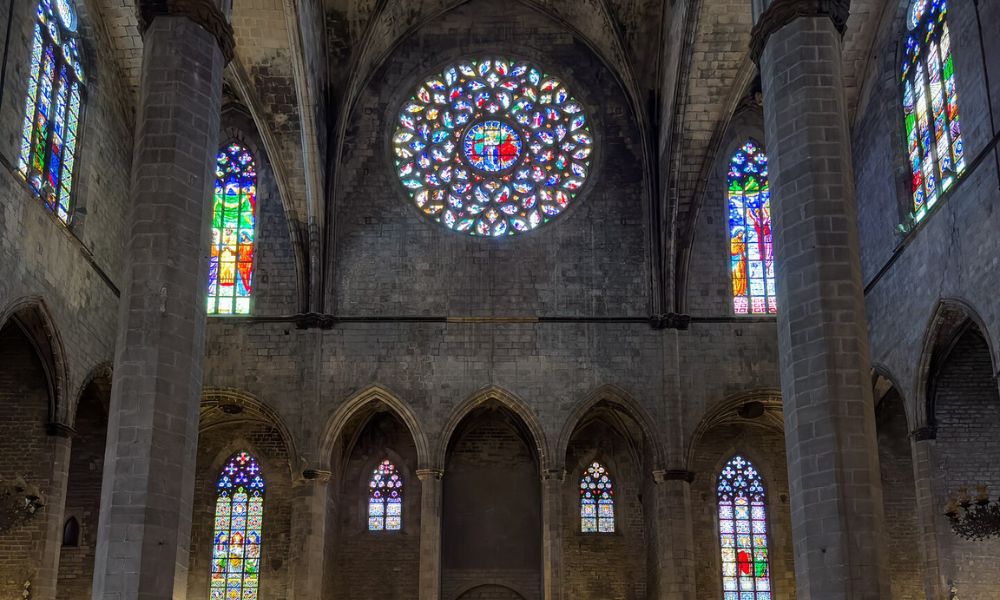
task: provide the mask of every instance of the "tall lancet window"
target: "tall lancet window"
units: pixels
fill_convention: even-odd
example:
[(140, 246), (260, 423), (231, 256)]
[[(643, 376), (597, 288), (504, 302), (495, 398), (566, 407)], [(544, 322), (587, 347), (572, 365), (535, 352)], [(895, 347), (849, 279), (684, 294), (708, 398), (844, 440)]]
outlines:
[(207, 313), (217, 315), (246, 315), (250, 313), (250, 300), (253, 287), (256, 213), (256, 190), (257, 178), (253, 154), (242, 145), (234, 143), (222, 148), (217, 156), (217, 166), (212, 225), (212, 243), (210, 256)]
[(39, 0), (34, 25), (27, 92), (23, 120), (18, 167), (18, 173), (54, 213), (65, 223), (70, 217), (74, 166), (77, 146), (77, 134), (83, 94), (84, 74), (79, 54), (78, 23), (74, 0)]
[(727, 463), (720, 474), (717, 487), (723, 587), (723, 600), (772, 600), (767, 539), (767, 522), (765, 492), (759, 473), (749, 461), (737, 455)]
[(936, 202), (941, 194), (949, 189), (963, 172), (966, 166), (959, 119), (958, 96), (950, 35), (947, 20), (947, 0), (912, 0), (907, 16), (908, 33), (901, 77), (903, 88), (903, 107), (908, 153), (912, 176), (912, 193), (915, 219), (920, 220)]
[(615, 533), (614, 494), (613, 483), (607, 468), (598, 462), (594, 462), (586, 468), (581, 477), (580, 484), (580, 509), (581, 531), (585, 533)]
[(389, 460), (385, 458), (373, 471), (369, 483), (368, 526), (369, 531), (397, 531), (401, 529), (402, 515), (403, 480), (395, 465)]
[(774, 260), (767, 158), (762, 149), (752, 141), (747, 141), (731, 158), (728, 175), (728, 196), (731, 282), (733, 299), (733, 309), (736, 314), (775, 314), (777, 310), (775, 290)]
[(256, 600), (259, 583), (264, 503), (264, 481), (257, 460), (245, 451), (233, 455), (227, 462), (218, 478), (215, 517), (210, 600)]

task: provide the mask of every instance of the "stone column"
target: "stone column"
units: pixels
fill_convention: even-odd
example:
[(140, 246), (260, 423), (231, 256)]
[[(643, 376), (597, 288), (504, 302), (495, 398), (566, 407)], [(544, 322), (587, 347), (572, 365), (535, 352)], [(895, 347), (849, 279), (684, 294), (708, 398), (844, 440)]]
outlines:
[(303, 471), (301, 480), (295, 484), (293, 491), (293, 499), (291, 533), (292, 546), (290, 559), (293, 594), (292, 598), (296, 600), (309, 600), (319, 597), (324, 584), (325, 553), (327, 529), (327, 505), (331, 472), (323, 470), (310, 469)]
[(143, 28), (143, 61), (132, 168), (130, 223), (126, 240), (121, 299), (93, 584), (93, 600), (166, 600), (185, 596), (202, 374), (210, 201), (219, 132), (222, 70), (232, 48), (232, 31), (212, 0), (157, 0), (137, 3)]
[(873, 600), (890, 597), (881, 549), (883, 511), (871, 384), (867, 326), (861, 277), (852, 159), (843, 89), (842, 36), (848, 14), (849, 0), (773, 0), (753, 31), (752, 55), (760, 67), (764, 99), (765, 130), (769, 162), (778, 304), (778, 335), (798, 600), (838, 599)]
[(45, 537), (41, 561), (37, 575), (32, 580), (32, 600), (54, 600), (56, 596), (59, 566), (62, 547), (63, 528), (65, 520), (65, 509), (72, 441), (73, 428), (60, 423), (50, 423), (48, 427), (49, 441), (52, 452), (52, 460), (50, 476), (51, 486), (45, 499), (46, 505), (40, 514), (45, 520)]
[(561, 469), (551, 469), (542, 473), (542, 522), (543, 596), (544, 600), (560, 600), (562, 596), (562, 560), (563, 556), (562, 537), (563, 522), (562, 501), (563, 485), (565, 481), (565, 471)]
[[(926, 598), (933, 600), (943, 600), (947, 598), (948, 585), (943, 573), (938, 540), (938, 526), (942, 521), (943, 507), (936, 505), (932, 483), (935, 470), (934, 450), (936, 434), (932, 427), (925, 427), (911, 432), (911, 447), (913, 460), (914, 480), (916, 496), (916, 515), (924, 568), (924, 585)], [(947, 530), (944, 535), (951, 534)]]
[(441, 548), (443, 471), (439, 469), (419, 469), (415, 472), (421, 483), (420, 548), (419, 571), (419, 600), (440, 600), (441, 574)]
[(694, 598), (695, 587), (691, 489), (694, 474), (684, 470), (655, 470), (653, 474), (655, 485), (655, 514), (656, 518), (655, 541), (656, 555), (654, 559), (657, 576), (657, 600), (689, 600)]

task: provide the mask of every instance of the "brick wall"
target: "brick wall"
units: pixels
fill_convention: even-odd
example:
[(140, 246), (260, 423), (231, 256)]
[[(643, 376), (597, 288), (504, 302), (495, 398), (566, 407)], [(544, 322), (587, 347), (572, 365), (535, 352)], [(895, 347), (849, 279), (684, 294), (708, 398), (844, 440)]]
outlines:
[(78, 521), (80, 530), (78, 547), (63, 545), (60, 556), (57, 598), (67, 600), (77, 600), (90, 597), (93, 578), (94, 554), (97, 536), (107, 425), (107, 411), (109, 387), (91, 383), (84, 391), (79, 403), (74, 427), (76, 431), (72, 441), (70, 466), (67, 486), (64, 522), (72, 517)]
[[(407, 600), (413, 598), (418, 585), (419, 568), (420, 500), (421, 484), (416, 475), (417, 463), (416, 449), (411, 436), (403, 423), (389, 413), (381, 413), (370, 420), (357, 437), (341, 469), (337, 467), (335, 477), (340, 491), (336, 501), (337, 519), (331, 533), (336, 541), (331, 563), (327, 570), (334, 592), (331, 596), (348, 600), (366, 600), (377, 597), (389, 600)], [(370, 477), (377, 465), (386, 458), (392, 461), (403, 479), (403, 500), (402, 531), (368, 532), (367, 516)]]
[[(53, 452), (51, 440), (46, 434), (45, 427), (49, 414), (49, 396), (47, 379), (41, 363), (30, 342), (18, 326), (9, 324), (0, 329), (0, 477), (9, 480), (20, 474), (30, 485), (37, 485), (45, 497), (52, 492), (51, 472)], [(45, 537), (45, 524), (49, 513), (43, 510), (25, 525), (0, 534), (0, 598), (20, 598), (24, 581), (33, 580), (40, 563)]]

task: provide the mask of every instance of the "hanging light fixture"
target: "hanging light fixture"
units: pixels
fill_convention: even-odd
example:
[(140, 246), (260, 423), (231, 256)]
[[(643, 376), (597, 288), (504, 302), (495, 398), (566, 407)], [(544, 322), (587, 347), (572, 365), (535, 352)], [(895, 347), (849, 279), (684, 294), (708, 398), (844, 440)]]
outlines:
[(948, 518), (954, 532), (965, 539), (977, 541), (989, 538), (1000, 536), (1000, 501), (990, 501), (987, 485), (979, 484), (976, 488), (977, 493), (974, 499), (970, 496), (968, 488), (960, 488), (958, 494), (951, 497), (946, 507), (945, 514)]

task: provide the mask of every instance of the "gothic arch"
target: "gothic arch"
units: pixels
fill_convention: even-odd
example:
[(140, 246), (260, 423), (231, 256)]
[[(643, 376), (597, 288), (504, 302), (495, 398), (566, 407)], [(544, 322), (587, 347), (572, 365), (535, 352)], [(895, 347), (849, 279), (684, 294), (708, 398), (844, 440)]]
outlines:
[[(693, 433), (687, 447), (686, 463), (690, 469), (695, 459), (695, 454), (699, 443), (709, 431), (718, 426), (732, 423), (751, 424), (784, 433), (781, 392), (775, 389), (763, 389), (729, 396), (711, 407), (705, 414)], [(761, 413), (754, 416), (755, 410)]]
[(434, 457), (434, 467), (443, 469), (446, 463), (448, 446), (459, 424), (474, 410), (491, 402), (498, 403), (521, 420), (530, 433), (538, 459), (538, 470), (543, 473), (552, 467), (545, 432), (535, 414), (523, 400), (510, 392), (494, 384), (478, 391), (454, 410), (439, 438)]
[(648, 411), (623, 389), (610, 384), (600, 385), (576, 406), (564, 425), (558, 439), (556, 448), (552, 458), (552, 468), (560, 468), (563, 464), (574, 432), (589, 412), (602, 402), (609, 404), (622, 411), (636, 422), (642, 430), (645, 440), (634, 440), (638, 442), (643, 441), (649, 444), (652, 454), (653, 470), (661, 468), (665, 463), (665, 452), (654, 421)]
[(991, 339), (989, 329), (977, 310), (964, 300), (956, 298), (942, 298), (938, 302), (926, 328), (915, 379), (915, 385), (910, 406), (914, 430), (935, 425), (933, 401), (934, 391), (931, 387), (933, 383), (934, 372), (938, 365), (935, 359), (940, 356), (947, 356), (948, 352), (970, 323), (976, 326), (986, 342), (991, 360), (993, 373), (996, 373), (997, 356), (995, 345)]
[[(101, 386), (102, 397), (109, 402), (113, 372), (112, 372), (113, 364), (109, 361), (105, 361), (92, 368), (76, 391), (73, 404), (70, 408), (70, 413), (68, 423), (75, 423), (81, 397), (90, 385), (94, 385)], [(109, 404), (104, 404), (103, 409), (107, 415), (110, 408)]]
[(385, 387), (375, 384), (356, 393), (341, 405), (328, 422), (321, 439), (320, 458), (321, 464), (327, 464), (333, 452), (335, 443), (341, 436), (350, 420), (364, 409), (381, 404), (388, 407), (406, 426), (409, 431), (417, 450), (418, 468), (427, 468), (430, 460), (429, 447), (424, 430), (418, 418), (409, 405)]
[(42, 297), (23, 297), (15, 301), (0, 313), (0, 329), (11, 321), (22, 330), (31, 343), (44, 369), (49, 389), (49, 422), (65, 424), (70, 422), (67, 395), (69, 372), (65, 348), (49, 309)]
[[(272, 426), (279, 432), (288, 454), (289, 468), (293, 473), (301, 462), (293, 436), (283, 418), (267, 404), (250, 394), (242, 391), (229, 388), (207, 388), (203, 390), (200, 408), (199, 433), (209, 431), (221, 425), (231, 423), (235, 420), (250, 422), (265, 423)], [(212, 467), (216, 469), (238, 449), (232, 443), (225, 445), (229, 452), (224, 457), (213, 460)]]
[[(463, 589), (455, 595), (456, 600), (477, 600), (481, 597), (486, 598), (496, 598), (499, 600), (522, 600), (526, 597), (514, 589), (506, 585), (496, 584), (475, 584), (471, 586)], [(486, 595), (481, 596), (477, 595), (473, 597), (473, 592), (479, 592)]]

